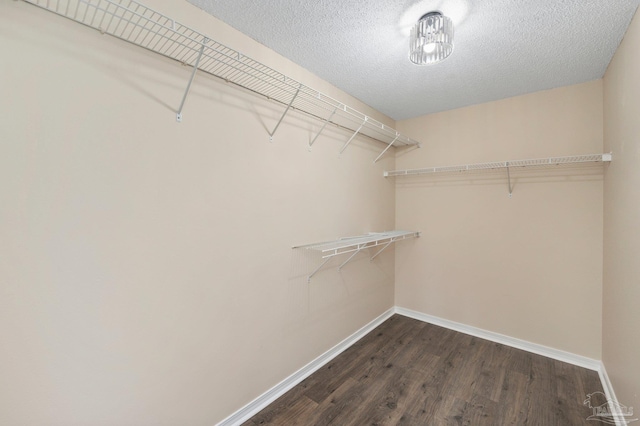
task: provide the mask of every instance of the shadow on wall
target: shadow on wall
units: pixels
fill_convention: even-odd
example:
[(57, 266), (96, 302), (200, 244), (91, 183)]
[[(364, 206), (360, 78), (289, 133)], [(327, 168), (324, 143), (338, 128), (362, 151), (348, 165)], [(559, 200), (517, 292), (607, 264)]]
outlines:
[[(349, 303), (349, 300), (361, 297), (388, 287), (392, 287), (394, 282), (393, 263), (395, 256), (393, 247), (389, 247), (384, 254), (371, 261), (370, 259), (379, 248), (374, 247), (369, 249), (363, 250), (341, 269), (338, 267), (349, 258), (349, 254), (332, 257), (325, 265), (321, 266), (324, 261), (320, 252), (303, 249), (292, 249), (289, 276), (289, 294), (295, 296), (290, 302), (290, 309), (298, 311), (298, 315), (302, 317), (321, 315), (325, 312), (334, 310), (336, 306)], [(316, 273), (310, 278), (308, 277), (317, 269)]]

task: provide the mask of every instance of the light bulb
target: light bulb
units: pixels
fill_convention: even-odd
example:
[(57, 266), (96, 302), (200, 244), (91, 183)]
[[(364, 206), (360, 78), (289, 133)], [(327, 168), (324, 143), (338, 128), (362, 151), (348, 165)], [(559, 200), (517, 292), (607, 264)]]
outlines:
[(434, 52), (436, 49), (436, 43), (428, 43), (423, 46), (423, 51), (428, 54)]

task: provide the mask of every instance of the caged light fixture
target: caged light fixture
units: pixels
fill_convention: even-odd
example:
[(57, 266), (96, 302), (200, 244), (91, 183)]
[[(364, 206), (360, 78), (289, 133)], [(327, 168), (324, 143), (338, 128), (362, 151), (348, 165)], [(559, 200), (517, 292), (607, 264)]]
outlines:
[(434, 11), (423, 15), (411, 30), (410, 37), (410, 47), (409, 58), (414, 64), (421, 65), (427, 65), (439, 62), (447, 58), (453, 50), (453, 37), (454, 31), (452, 21), (441, 13)]

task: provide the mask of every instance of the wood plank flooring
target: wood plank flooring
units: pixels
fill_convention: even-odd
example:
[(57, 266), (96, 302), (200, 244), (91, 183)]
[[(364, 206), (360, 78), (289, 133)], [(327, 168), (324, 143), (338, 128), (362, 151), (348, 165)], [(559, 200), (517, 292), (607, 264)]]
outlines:
[(593, 411), (582, 404), (588, 394), (603, 389), (596, 372), (401, 316), (394, 315), (351, 347), (245, 423), (244, 426), (265, 425), (437, 425), (515, 425), (566, 426), (594, 424), (585, 420)]

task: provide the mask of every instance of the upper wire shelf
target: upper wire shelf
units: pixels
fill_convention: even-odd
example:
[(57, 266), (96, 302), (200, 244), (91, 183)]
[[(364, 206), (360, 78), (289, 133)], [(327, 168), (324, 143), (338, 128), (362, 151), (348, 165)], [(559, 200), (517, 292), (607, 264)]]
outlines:
[[(338, 126), (356, 132), (343, 147), (341, 153), (358, 133), (389, 145), (376, 161), (392, 146), (420, 145), (417, 141), (399, 133), (394, 129), (360, 112), (220, 43), (180, 23), (133, 0), (23, 0), (29, 3), (110, 35), (193, 67), (193, 72), (177, 115), (178, 122), (182, 120), (182, 109), (196, 71), (202, 71), (272, 100), (286, 106), (286, 111), (270, 135), (272, 137), (288, 110), (292, 108)], [(310, 147), (325, 126), (310, 142)]]

